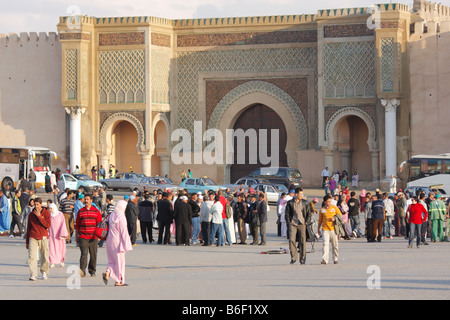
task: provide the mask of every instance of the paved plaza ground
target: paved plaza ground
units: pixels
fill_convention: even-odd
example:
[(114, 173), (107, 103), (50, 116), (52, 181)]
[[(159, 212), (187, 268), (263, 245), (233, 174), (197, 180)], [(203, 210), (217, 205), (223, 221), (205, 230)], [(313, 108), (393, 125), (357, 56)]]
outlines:
[[(205, 247), (199, 246), (179, 247), (172, 245), (143, 244), (139, 236), (137, 246), (126, 255), (126, 281), (130, 286), (119, 288), (110, 283), (107, 287), (103, 284), (101, 273), (105, 271), (107, 260), (105, 247), (98, 250), (97, 277), (77, 278), (76, 273), (81, 251), (73, 244), (68, 244), (65, 267), (50, 269), (48, 280), (29, 281), (25, 239), (0, 237), (0, 299), (54, 299), (58, 300), (77, 299), (102, 299), (195, 300), (253, 300), (380, 299), (384, 300), (401, 299), (450, 299), (450, 243), (435, 243), (417, 248), (408, 249), (405, 238), (396, 238), (378, 243), (367, 243), (364, 238), (339, 242), (339, 264), (321, 265), (322, 245), (321, 240), (315, 243), (315, 252), (307, 254), (306, 265), (290, 265), (290, 254), (259, 254), (263, 251), (288, 247), (288, 241), (277, 236), (275, 210), (272, 206), (267, 227), (268, 239), (266, 246), (237, 245), (221, 247)], [(319, 195), (318, 191), (306, 190), (309, 196)], [(313, 248), (308, 242), (308, 252)]]

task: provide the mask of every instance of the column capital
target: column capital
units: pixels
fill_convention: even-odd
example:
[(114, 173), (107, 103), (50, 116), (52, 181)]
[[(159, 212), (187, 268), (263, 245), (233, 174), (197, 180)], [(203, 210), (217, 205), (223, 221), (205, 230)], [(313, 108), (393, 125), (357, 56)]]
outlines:
[(386, 112), (395, 112), (397, 108), (400, 104), (400, 101), (401, 100), (393, 98), (395, 99), (381, 99), (381, 103), (384, 107)]
[(83, 114), (86, 112), (86, 108), (82, 107), (65, 107), (65, 112), (71, 116), (71, 119), (79, 119), (81, 118), (81, 114)]

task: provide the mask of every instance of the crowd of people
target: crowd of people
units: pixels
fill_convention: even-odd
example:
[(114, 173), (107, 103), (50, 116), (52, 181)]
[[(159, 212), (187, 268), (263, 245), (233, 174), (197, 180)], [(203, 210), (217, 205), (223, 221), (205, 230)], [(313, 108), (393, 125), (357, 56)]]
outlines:
[[(151, 193), (146, 190), (138, 194), (134, 192), (118, 200), (101, 188), (86, 194), (81, 188), (76, 192), (68, 189), (61, 191), (45, 204), (32, 190), (27, 189), (26, 184), (12, 192), (6, 193), (0, 189), (0, 232), (9, 232), (9, 237), (15, 238), (14, 229), (19, 230), (16, 236), (24, 238), (29, 255), (30, 280), (36, 280), (38, 259), (43, 280), (47, 278), (49, 267), (64, 266), (67, 244), (75, 241), (80, 250), (80, 276), (96, 276), (98, 248), (105, 245), (109, 264), (102, 277), (106, 285), (111, 277), (117, 286), (125, 286), (125, 253), (138, 244), (137, 240), (139, 233), (143, 243), (184, 246), (197, 245), (206, 246), (243, 245), (247, 244), (265, 246), (267, 239), (266, 226), (270, 209), (266, 195), (262, 192), (248, 192), (243, 188), (201, 192), (190, 194), (185, 190), (174, 192), (167, 190), (156, 190)], [(306, 243), (323, 239), (322, 264), (328, 264), (330, 247), (334, 264), (338, 263), (339, 253), (338, 240), (366, 237), (368, 242), (378, 242), (398, 236), (408, 240), (408, 247), (412, 247), (415, 238), (417, 247), (436, 241), (448, 241), (448, 218), (449, 202), (445, 203), (438, 192), (431, 192), (427, 198), (424, 193), (412, 195), (400, 191), (393, 194), (383, 193), (378, 189), (372, 194), (363, 189), (359, 195), (347, 188), (337, 189), (325, 195), (321, 204), (317, 198), (308, 201), (301, 188), (290, 188), (289, 192), (281, 194), (276, 206), (278, 236), (287, 239), (292, 265), (298, 260), (302, 264), (306, 263)], [(10, 217), (9, 226), (6, 217)]]

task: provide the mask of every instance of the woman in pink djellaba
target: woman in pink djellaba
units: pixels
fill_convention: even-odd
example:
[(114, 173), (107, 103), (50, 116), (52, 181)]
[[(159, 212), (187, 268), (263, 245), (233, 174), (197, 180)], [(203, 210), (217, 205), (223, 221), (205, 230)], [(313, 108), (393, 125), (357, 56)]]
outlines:
[(51, 217), (51, 224), (49, 230), (49, 257), (50, 267), (54, 268), (56, 264), (60, 264), (61, 267), (64, 267), (64, 263), (66, 252), (66, 238), (68, 234), (63, 213), (59, 211), (57, 206), (53, 202), (49, 206), (49, 210)]
[(106, 286), (110, 277), (115, 281), (115, 286), (126, 286), (125, 281), (125, 253), (132, 250), (132, 245), (128, 231), (126, 218), (124, 213), (127, 205), (127, 201), (121, 200), (117, 202), (117, 203), (113, 212), (107, 217), (108, 225), (108, 234), (106, 240), (106, 247), (108, 262), (107, 268), (105, 273), (103, 273), (103, 280)]

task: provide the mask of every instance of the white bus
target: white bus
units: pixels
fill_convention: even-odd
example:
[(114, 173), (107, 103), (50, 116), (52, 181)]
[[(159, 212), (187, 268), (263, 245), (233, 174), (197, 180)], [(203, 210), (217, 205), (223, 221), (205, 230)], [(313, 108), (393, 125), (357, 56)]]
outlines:
[(5, 190), (8, 184), (12, 190), (15, 187), (22, 177), (28, 179), (30, 169), (33, 169), (36, 175), (36, 189), (45, 186), (45, 174), (48, 172), (50, 176), (51, 170), (51, 165), (52, 159), (57, 159), (57, 154), (53, 151), (47, 148), (26, 146), (0, 146), (0, 180), (2, 189)]
[(446, 154), (434, 155), (417, 155), (408, 160), (401, 163), (398, 175), (402, 180), (407, 182), (407, 187), (424, 187), (441, 186), (447, 194), (450, 194), (450, 153), (444, 153)]

